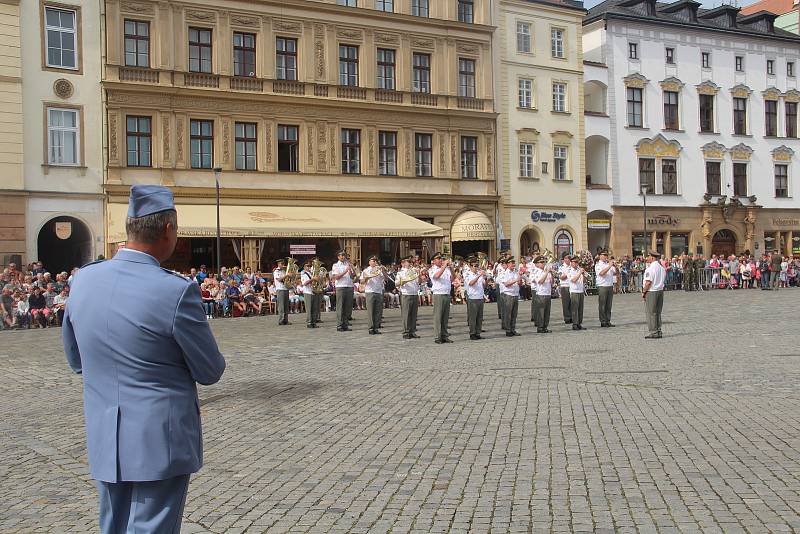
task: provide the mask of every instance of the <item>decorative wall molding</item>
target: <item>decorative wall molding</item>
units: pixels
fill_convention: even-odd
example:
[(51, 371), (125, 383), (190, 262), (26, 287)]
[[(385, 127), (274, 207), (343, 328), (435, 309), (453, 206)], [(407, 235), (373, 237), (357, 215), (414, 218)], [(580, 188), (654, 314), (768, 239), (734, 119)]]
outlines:
[(275, 31), (283, 32), (296, 33), (302, 33), (302, 23), (297, 21), (293, 21), (284, 19), (273, 19), (272, 24)]
[(730, 148), (729, 151), (733, 160), (749, 161), (753, 152), (753, 149), (747, 145), (740, 143)]
[(774, 87), (770, 87), (761, 92), (764, 100), (779, 100), (781, 96), (781, 91)]
[(661, 88), (665, 91), (676, 92), (680, 92), (685, 85), (682, 81), (675, 77), (671, 76), (661, 81), (660, 84)]
[(623, 82), (626, 87), (639, 88), (644, 88), (649, 81), (646, 77), (639, 73), (633, 73), (623, 78)]
[(790, 148), (784, 145), (782, 145), (772, 150), (773, 160), (783, 162), (787, 162), (791, 160), (795, 152)]
[(662, 134), (658, 134), (651, 139), (646, 138), (639, 141), (636, 146), (637, 156), (656, 157), (678, 157), (682, 148), (679, 142), (675, 140), (668, 140)]
[(261, 22), (260, 18), (256, 17), (250, 17), (236, 14), (232, 14), (230, 18), (232, 24), (240, 26), (254, 27), (259, 26)]
[(72, 97), (74, 93), (74, 86), (69, 80), (62, 78), (55, 80), (53, 86), (53, 90), (56, 95), (60, 98), (67, 99)]
[(185, 16), (186, 19), (189, 20), (207, 22), (212, 22), (216, 20), (216, 14), (213, 12), (203, 11), (187, 10)]
[(363, 31), (359, 29), (343, 28), (337, 28), (336, 34), (337, 38), (355, 41), (363, 41)]
[(123, 2), (120, 7), (122, 12), (141, 14), (150, 14), (154, 13), (154, 5), (149, 3), (131, 2)]
[(733, 98), (748, 98), (752, 94), (752, 90), (747, 85), (743, 84), (737, 84), (736, 86), (732, 87), (730, 91)]
[(720, 88), (717, 84), (710, 80), (706, 80), (695, 86), (698, 94), (709, 95), (715, 95), (719, 92)]
[(701, 149), (706, 159), (723, 159), (725, 154), (727, 150), (725, 146), (715, 141), (712, 141), (702, 146)]

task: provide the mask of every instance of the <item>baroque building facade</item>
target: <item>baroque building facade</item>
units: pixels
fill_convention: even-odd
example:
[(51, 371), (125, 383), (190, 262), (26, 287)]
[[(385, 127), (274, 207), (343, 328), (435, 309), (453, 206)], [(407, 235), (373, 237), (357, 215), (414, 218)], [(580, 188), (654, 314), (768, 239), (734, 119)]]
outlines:
[(800, 42), (797, 36), (775, 27), (773, 14), (763, 12), (743, 17), (734, 6), (702, 9), (699, 3), (687, 0), (664, 5), (650, 0), (607, 1), (591, 9), (584, 22), (583, 46), (586, 63), (587, 162), (590, 247), (607, 246), (617, 255), (637, 253), (649, 247), (670, 256), (689, 251), (706, 255), (773, 250), (800, 253), (800, 223), (798, 171), (797, 76)]
[(584, 10), (581, 3), (568, 1), (501, 0), (495, 3), (497, 27), (496, 46), (500, 66), (497, 71), (498, 145), (502, 158), (501, 203), (502, 225), (513, 254), (528, 255), (547, 249), (560, 256), (586, 247), (586, 192), (584, 181), (583, 53), (580, 45)]
[(257, 268), (302, 248), (328, 258), (341, 246), (358, 262), (372, 253), (387, 259), (408, 252), (427, 254), (440, 249), (460, 255), (479, 250), (490, 253), (495, 250), (497, 200), (491, 18), (488, 1), (380, 2), (365, 7), (354, 1), (277, 0), (174, 3), (106, 0), (106, 60), (103, 84), (106, 102), (108, 169), (107, 173), (109, 253), (124, 239), (124, 207), (131, 184), (156, 183), (173, 187), (182, 227), (174, 266), (213, 264), (216, 179), (220, 185), (223, 265), (237, 263)]

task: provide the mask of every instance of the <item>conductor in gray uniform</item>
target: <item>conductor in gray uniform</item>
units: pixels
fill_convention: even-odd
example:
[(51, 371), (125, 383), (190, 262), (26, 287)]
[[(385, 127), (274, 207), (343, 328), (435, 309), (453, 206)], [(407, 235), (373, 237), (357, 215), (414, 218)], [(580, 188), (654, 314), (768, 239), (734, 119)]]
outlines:
[(159, 266), (172, 255), (177, 241), (177, 217), (170, 190), (160, 186), (136, 185), (132, 186), (126, 227), (128, 244), (109, 261), (87, 265), (75, 276), (63, 323), (63, 342), (69, 366), (83, 378), (88, 457), (92, 477), (98, 481), (100, 526), (102, 533), (179, 533), (191, 473), (197, 472), (202, 466), (202, 433), (196, 383), (211, 385), (220, 379), (226, 366), (202, 309), (199, 285)]

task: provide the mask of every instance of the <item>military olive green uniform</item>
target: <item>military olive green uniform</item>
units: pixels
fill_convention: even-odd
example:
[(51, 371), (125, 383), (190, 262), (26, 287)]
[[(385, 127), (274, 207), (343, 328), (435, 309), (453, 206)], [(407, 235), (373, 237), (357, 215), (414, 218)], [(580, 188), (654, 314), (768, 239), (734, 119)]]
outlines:
[(682, 266), (683, 272), (683, 287), (685, 291), (689, 291), (693, 290), (694, 286), (694, 260), (690, 257), (688, 257), (683, 260)]
[(694, 289), (703, 289), (702, 286), (703, 279), (702, 275), (705, 268), (705, 259), (694, 259), (694, 271), (693, 275), (694, 279)]

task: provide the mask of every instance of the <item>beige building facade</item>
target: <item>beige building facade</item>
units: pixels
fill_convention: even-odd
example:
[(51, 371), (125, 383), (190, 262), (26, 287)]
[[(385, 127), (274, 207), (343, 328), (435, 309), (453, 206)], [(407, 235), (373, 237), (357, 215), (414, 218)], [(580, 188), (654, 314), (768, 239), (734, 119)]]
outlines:
[(586, 192), (585, 188), (583, 92), (581, 38), (583, 9), (580, 3), (564, 2), (559, 3), (522, 0), (501, 0), (495, 3), (497, 14), (496, 53), (499, 57), (497, 88), (499, 145), (502, 156), (501, 183), (501, 217), (503, 232), (514, 255), (527, 255), (547, 249), (558, 255), (586, 248)]
[(131, 184), (158, 183), (174, 188), (182, 229), (173, 267), (214, 263), (215, 179), (220, 185), (223, 266), (238, 263), (266, 270), (276, 258), (307, 250), (328, 259), (342, 246), (359, 262), (374, 253), (387, 260), (406, 253), (428, 254), (440, 249), (455, 254), (495, 251), (497, 200), (496, 124), (489, 1), (475, 0), (467, 14), (463, 2), (431, 1), (427, 11), (412, 10), (411, 0), (383, 3), (391, 12), (310, 0), (275, 0), (171, 3), (105, 1), (107, 54), (103, 84), (106, 102), (107, 156), (107, 252), (111, 254), (124, 239), (124, 206)]

